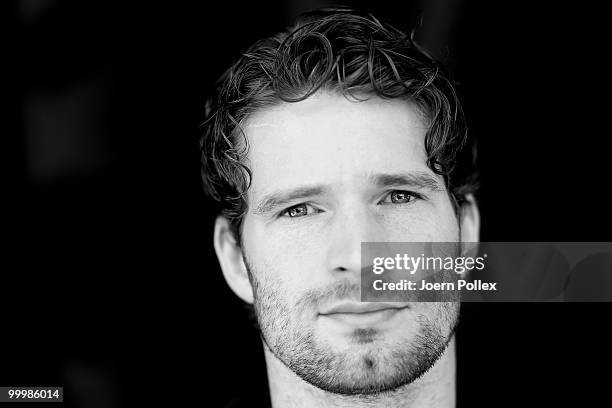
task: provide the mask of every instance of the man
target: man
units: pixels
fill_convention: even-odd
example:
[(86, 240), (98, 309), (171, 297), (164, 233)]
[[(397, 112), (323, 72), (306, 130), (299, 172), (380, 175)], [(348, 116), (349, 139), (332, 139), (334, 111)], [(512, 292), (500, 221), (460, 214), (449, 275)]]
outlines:
[(256, 43), (223, 75), (209, 104), (201, 142), (204, 188), (221, 206), (222, 214), (217, 218), (214, 234), (215, 249), (227, 284), (243, 301), (253, 304), (263, 343), (273, 407), (381, 406), (450, 407), (455, 405), (455, 357), (454, 332), (460, 307), (456, 302), (360, 303), (361, 242), (477, 242), (479, 237), (479, 214), (474, 197), (475, 185), (463, 115), (452, 83), (442, 67), (432, 59), (406, 35), (372, 17), (337, 8), (306, 14), (288, 31)]

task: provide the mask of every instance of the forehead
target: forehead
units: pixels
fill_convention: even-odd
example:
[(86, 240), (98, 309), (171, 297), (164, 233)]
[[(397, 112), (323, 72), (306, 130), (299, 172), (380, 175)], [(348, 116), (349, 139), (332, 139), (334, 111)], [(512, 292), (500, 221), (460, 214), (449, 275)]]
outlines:
[(253, 173), (251, 189), (252, 196), (273, 189), (293, 188), (298, 185), (323, 183), (329, 185), (345, 185), (365, 180), (366, 174), (379, 173), (391, 173), (419, 171), (432, 173), (427, 166), (424, 139), (427, 128), (424, 120), (418, 109), (408, 101), (396, 99), (386, 100), (376, 97), (360, 102), (348, 100), (341, 95), (319, 93), (303, 101), (265, 108), (253, 114), (246, 120), (244, 129), (249, 145), (247, 162)]

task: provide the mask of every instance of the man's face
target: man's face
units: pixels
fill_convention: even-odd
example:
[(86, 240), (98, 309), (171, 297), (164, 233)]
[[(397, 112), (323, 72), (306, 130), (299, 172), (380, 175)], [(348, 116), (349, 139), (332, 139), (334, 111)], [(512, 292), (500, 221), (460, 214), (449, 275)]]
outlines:
[(244, 219), (242, 234), (243, 252), (252, 283), (256, 313), (265, 342), (274, 355), (303, 379), (325, 390), (346, 394), (365, 394), (391, 389), (413, 381), (432, 365), (445, 349), (457, 321), (458, 303), (418, 303), (389, 305), (395, 308), (368, 313), (360, 301), (361, 242), (449, 242), (459, 240), (459, 226), (442, 178), (428, 169), (424, 145), (425, 123), (415, 107), (406, 101), (372, 98), (364, 102), (351, 102), (340, 95), (319, 93), (302, 102), (288, 103), (253, 114), (244, 125), (249, 144), (248, 163), (253, 175), (248, 197), (249, 210)]

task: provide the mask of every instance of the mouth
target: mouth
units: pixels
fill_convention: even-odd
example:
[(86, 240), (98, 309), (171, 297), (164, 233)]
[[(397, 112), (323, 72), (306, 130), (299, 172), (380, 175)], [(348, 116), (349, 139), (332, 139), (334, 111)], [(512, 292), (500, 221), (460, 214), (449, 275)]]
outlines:
[(404, 303), (374, 302), (343, 302), (335, 305), (321, 312), (322, 315), (341, 314), (368, 314), (390, 309), (402, 309), (408, 307), (408, 305)]
[(371, 325), (385, 321), (391, 318), (402, 310), (408, 308), (408, 305), (401, 303), (356, 303), (352, 302), (339, 304), (327, 309), (320, 313), (320, 316), (342, 322), (362, 326), (367, 325)]

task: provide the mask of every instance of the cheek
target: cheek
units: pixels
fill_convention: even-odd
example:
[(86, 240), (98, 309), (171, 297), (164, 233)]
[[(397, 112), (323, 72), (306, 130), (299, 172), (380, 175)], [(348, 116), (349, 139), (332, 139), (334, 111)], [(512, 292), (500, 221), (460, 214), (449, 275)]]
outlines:
[(433, 212), (427, 209), (408, 214), (399, 212), (391, 212), (385, 215), (380, 219), (386, 233), (386, 240), (392, 242), (452, 242), (457, 241), (459, 234), (458, 224), (453, 212), (448, 210)]
[(314, 284), (315, 271), (321, 270), (324, 266), (321, 258), (324, 253), (323, 247), (325, 243), (320, 229), (312, 228), (268, 228), (264, 231), (253, 234), (244, 239), (245, 250), (254, 273), (260, 281), (274, 281), (274, 286), (283, 291), (282, 296), (288, 299), (295, 299), (303, 292)]

